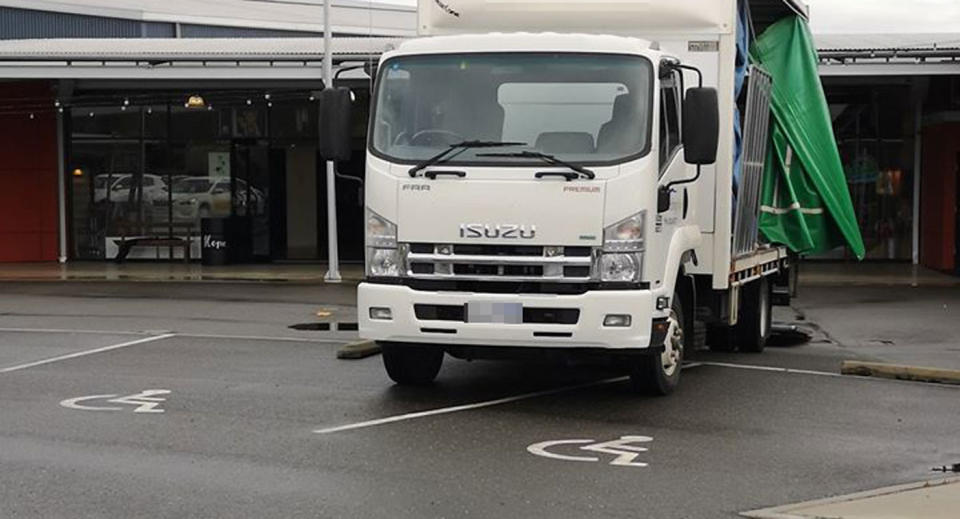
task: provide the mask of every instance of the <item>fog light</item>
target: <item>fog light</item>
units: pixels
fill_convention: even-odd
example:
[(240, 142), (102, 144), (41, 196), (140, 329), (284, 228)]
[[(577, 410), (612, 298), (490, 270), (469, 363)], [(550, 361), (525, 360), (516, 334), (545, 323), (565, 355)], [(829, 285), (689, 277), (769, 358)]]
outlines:
[(369, 313), (372, 320), (388, 321), (392, 320), (392, 311), (390, 308), (380, 307), (371, 307)]
[(629, 315), (612, 314), (605, 316), (603, 323), (604, 327), (619, 327), (623, 328), (630, 327), (632, 323), (632, 317)]

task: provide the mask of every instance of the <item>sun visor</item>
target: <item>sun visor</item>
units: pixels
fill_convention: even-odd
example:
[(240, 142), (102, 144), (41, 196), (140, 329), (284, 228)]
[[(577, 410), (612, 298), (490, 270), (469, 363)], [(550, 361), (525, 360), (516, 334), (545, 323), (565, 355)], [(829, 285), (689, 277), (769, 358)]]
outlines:
[(573, 32), (630, 35), (663, 34), (730, 34), (735, 28), (734, 0), (600, 0), (591, 1), (573, 0), (419, 0), (419, 31), (421, 35), (436, 35), (511, 31), (534, 32)]

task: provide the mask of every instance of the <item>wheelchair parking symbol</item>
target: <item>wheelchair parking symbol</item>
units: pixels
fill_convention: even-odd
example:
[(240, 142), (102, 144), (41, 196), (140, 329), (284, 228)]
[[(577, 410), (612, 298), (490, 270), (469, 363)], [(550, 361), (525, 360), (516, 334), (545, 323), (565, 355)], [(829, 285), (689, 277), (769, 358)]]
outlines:
[(608, 464), (615, 466), (634, 467), (648, 467), (648, 463), (636, 461), (638, 457), (650, 449), (637, 445), (654, 441), (652, 437), (642, 436), (624, 436), (616, 440), (600, 442), (590, 439), (577, 439), (546, 441), (534, 444), (527, 447), (528, 452), (538, 456), (565, 461), (590, 462), (600, 462), (602, 458), (595, 456), (569, 454), (571, 446), (579, 446), (577, 450), (615, 456)]
[[(171, 390), (161, 389), (149, 389), (135, 394), (124, 396), (116, 394), (93, 395), (68, 399), (60, 402), (61, 406), (72, 409), (88, 411), (118, 411), (129, 410), (135, 413), (165, 413), (160, 406), (166, 400), (165, 396), (170, 394)], [(129, 407), (124, 407), (116, 405), (102, 405), (104, 404), (120, 404)], [(99, 400), (99, 405), (92, 405)]]

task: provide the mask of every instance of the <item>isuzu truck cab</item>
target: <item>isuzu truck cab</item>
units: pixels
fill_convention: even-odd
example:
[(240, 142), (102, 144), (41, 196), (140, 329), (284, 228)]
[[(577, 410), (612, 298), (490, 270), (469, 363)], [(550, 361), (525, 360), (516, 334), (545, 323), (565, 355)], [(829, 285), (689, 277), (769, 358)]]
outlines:
[[(704, 0), (569, 2), (521, 0), (420, 0), (420, 38), (406, 41), (380, 59), (372, 100), (366, 167), (366, 277), (358, 291), (360, 336), (380, 343), (387, 374), (399, 384), (426, 384), (436, 377), (446, 354), (465, 359), (527, 358), (538, 354), (605, 357), (628, 369), (636, 389), (655, 394), (669, 394), (678, 384), (685, 352), (705, 343), (708, 331), (715, 349), (761, 350), (769, 332), (774, 277), (783, 279), (788, 257), (785, 248), (760, 242), (756, 228), (757, 207), (739, 208), (733, 194), (736, 107), (734, 92), (738, 8), (736, 0)], [(763, 168), (769, 116), (769, 78), (751, 81), (742, 150), (745, 170)], [(805, 15), (806, 7), (787, 0), (751, 2), (768, 22), (784, 15)], [(738, 197), (747, 199), (760, 183), (745, 176)]]

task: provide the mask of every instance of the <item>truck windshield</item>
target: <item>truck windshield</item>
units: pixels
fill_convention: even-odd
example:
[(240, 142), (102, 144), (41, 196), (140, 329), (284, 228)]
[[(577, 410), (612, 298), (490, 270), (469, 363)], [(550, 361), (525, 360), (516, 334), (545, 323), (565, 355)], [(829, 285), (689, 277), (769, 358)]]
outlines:
[[(435, 155), (451, 145), (465, 141), (506, 141), (528, 143), (525, 147), (512, 147), (503, 151), (530, 150), (552, 155), (564, 161), (584, 165), (615, 164), (649, 152), (653, 71), (649, 60), (638, 56), (567, 53), (492, 53), (398, 57), (385, 61), (381, 69), (374, 106), (375, 112), (370, 146), (377, 156), (403, 163), (417, 163)], [(491, 156), (491, 149), (469, 149), (448, 163), (512, 165), (543, 164), (530, 158)]]

